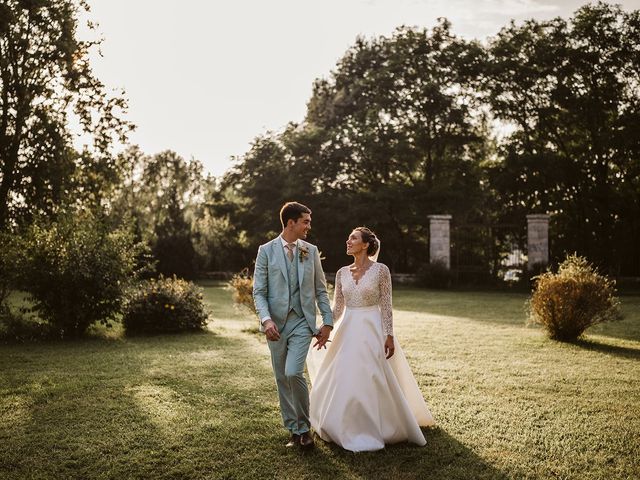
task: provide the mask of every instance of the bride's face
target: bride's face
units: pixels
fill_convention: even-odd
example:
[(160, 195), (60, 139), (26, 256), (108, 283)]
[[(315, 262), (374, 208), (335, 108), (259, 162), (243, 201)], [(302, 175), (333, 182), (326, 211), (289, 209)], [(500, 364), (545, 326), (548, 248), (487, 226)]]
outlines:
[(356, 230), (356, 231), (351, 232), (346, 242), (347, 250), (347, 255), (356, 255), (363, 251), (366, 253), (369, 244), (362, 241), (362, 237), (361, 232)]

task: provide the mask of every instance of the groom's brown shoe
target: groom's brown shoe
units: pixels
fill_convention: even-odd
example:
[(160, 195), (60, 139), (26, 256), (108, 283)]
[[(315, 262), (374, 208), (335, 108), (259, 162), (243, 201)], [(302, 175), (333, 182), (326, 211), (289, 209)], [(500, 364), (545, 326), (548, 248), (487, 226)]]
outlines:
[(314, 441), (312, 437), (310, 432), (306, 432), (302, 434), (301, 434), (299, 439), (300, 447), (304, 449), (308, 449), (314, 447)]
[(300, 435), (296, 434), (292, 434), (287, 444), (286, 445), (287, 448), (290, 448), (295, 446), (300, 445)]

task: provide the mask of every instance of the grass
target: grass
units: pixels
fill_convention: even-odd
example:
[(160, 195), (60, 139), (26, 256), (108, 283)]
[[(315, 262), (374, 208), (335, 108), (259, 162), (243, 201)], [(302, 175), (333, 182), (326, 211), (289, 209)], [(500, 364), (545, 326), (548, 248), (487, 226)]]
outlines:
[(213, 313), (210, 330), (201, 334), (124, 338), (119, 330), (94, 329), (92, 338), (81, 341), (0, 346), (0, 478), (163, 478), (412, 478), (458, 479), (533, 478), (620, 479), (640, 477), (640, 296), (623, 297), (624, 321), (598, 327), (574, 345), (549, 341), (539, 329), (524, 327), (523, 294), (472, 292), (445, 292), (405, 289), (395, 291), (396, 333), (439, 426), (424, 430), (428, 446), (394, 445), (380, 452), (353, 454), (319, 440), (316, 450), (305, 454), (283, 448), (287, 433), (282, 429), (266, 343), (254, 330), (254, 319), (232, 307), (229, 292), (209, 282), (204, 293)]

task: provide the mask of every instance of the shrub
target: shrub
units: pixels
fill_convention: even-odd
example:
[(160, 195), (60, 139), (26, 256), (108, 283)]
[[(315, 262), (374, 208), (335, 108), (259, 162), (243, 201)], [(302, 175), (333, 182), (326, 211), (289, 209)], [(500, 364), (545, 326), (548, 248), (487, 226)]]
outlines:
[(525, 270), (520, 278), (520, 284), (524, 287), (530, 289), (534, 289), (536, 285), (537, 281), (539, 277), (550, 269), (550, 266), (547, 264), (538, 262), (533, 264)]
[[(247, 268), (244, 268), (241, 272), (234, 274), (232, 278), (227, 284), (227, 288), (232, 291), (232, 296), (234, 305), (240, 308), (244, 308), (253, 314), (257, 314), (253, 297), (253, 278), (251, 277)], [(327, 293), (330, 301), (333, 299), (334, 287), (331, 283), (327, 283)]]
[(208, 317), (203, 301), (203, 297), (201, 289), (192, 283), (175, 277), (167, 278), (160, 276), (160, 278), (142, 282), (129, 292), (124, 306), (123, 319), (123, 324), (127, 334), (158, 333), (174, 333), (183, 331), (200, 330), (206, 326)]
[(252, 313), (256, 313), (253, 297), (253, 278), (249, 275), (247, 267), (239, 273), (235, 274), (227, 284), (227, 288), (232, 291), (232, 297), (235, 306), (247, 309)]
[(8, 229), (0, 232), (0, 306), (4, 308), (8, 308), (8, 299), (14, 289), (16, 289), (17, 281), (17, 274), (19, 270), (18, 263), (21, 255), (20, 251), (21, 247), (16, 240), (16, 235)]
[(418, 275), (420, 284), (428, 288), (441, 289), (446, 289), (450, 288), (453, 282), (453, 274), (443, 261), (438, 261), (431, 263), (423, 264), (419, 270)]
[(547, 272), (537, 277), (535, 289), (528, 303), (529, 321), (543, 326), (551, 338), (563, 341), (571, 341), (576, 339), (588, 328), (593, 325), (621, 318), (619, 308), (619, 302), (615, 297), (615, 282), (597, 273), (587, 260), (575, 255), (567, 257), (560, 266), (557, 273)]
[(93, 322), (100, 322), (107, 325), (119, 314), (125, 289), (135, 277), (135, 258), (142, 246), (134, 243), (130, 233), (120, 229), (114, 230), (104, 221), (88, 211), (62, 213), (55, 221), (40, 220), (29, 226), (22, 234), (13, 236), (14, 246), (18, 252), (14, 267), (15, 287), (28, 293), (33, 306), (31, 311), (36, 313), (62, 337), (82, 335)]
[(20, 312), (15, 312), (6, 305), (0, 305), (0, 341), (7, 342), (19, 342), (41, 340), (54, 337), (56, 333), (48, 323), (39, 321), (34, 318), (29, 318)]

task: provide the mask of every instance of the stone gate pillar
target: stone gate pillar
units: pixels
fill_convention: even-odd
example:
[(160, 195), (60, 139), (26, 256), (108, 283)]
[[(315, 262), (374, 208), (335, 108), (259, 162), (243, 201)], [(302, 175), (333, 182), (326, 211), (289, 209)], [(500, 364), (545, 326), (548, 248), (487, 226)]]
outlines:
[(548, 240), (549, 220), (549, 215), (545, 214), (531, 214), (527, 216), (527, 232), (528, 254), (528, 270), (532, 270), (536, 264), (542, 264), (547, 265), (549, 262), (549, 244)]
[(430, 263), (441, 262), (445, 264), (448, 269), (450, 268), (450, 221), (453, 217), (450, 215), (429, 215), (428, 217), (430, 221)]

